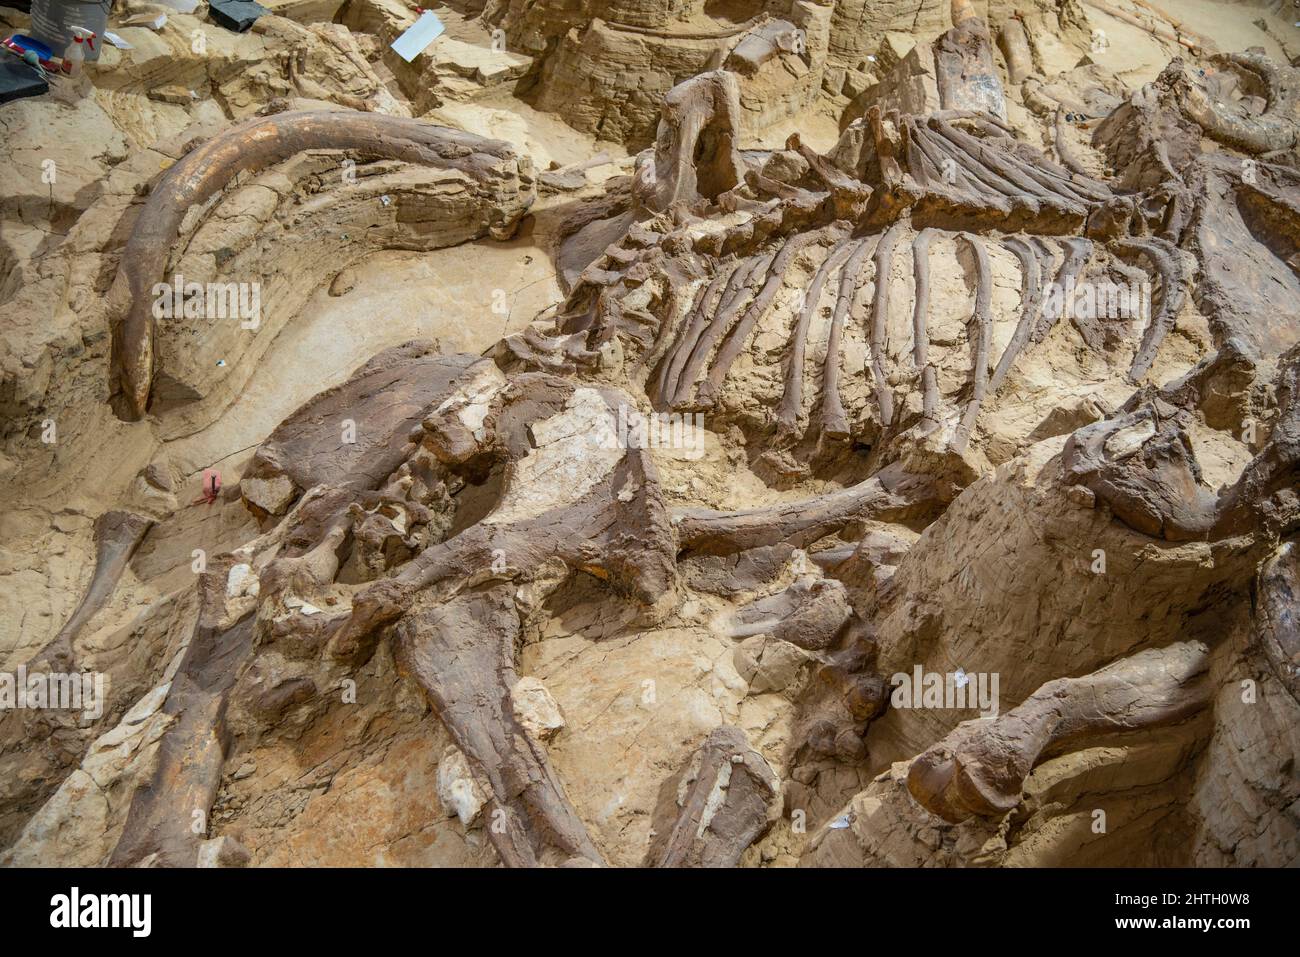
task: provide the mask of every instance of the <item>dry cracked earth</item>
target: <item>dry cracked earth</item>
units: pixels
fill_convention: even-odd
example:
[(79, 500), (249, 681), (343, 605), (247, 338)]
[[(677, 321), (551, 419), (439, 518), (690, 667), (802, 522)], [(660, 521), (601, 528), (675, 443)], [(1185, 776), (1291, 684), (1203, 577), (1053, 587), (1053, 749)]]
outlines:
[[(1300, 863), (1300, 29), (1289, 3), (1217, 0), (467, 0), (433, 8), (447, 31), (408, 63), (389, 46), (419, 15), (405, 0), (277, 0), (242, 34), (167, 4), (115, 0), (100, 58), (46, 93), (0, 107), (0, 866), (1274, 866)], [(4, 34), (29, 30), (28, 13), (0, 5)]]

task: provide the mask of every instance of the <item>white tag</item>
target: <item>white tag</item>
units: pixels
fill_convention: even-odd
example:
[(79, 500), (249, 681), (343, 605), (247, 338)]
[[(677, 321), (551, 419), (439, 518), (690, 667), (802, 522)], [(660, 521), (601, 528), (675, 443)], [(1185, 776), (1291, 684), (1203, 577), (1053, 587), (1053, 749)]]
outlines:
[(427, 48), (431, 42), (444, 32), (445, 27), (435, 14), (426, 10), (413, 25), (400, 35), (391, 45), (391, 49), (408, 63)]
[(138, 14), (128, 18), (120, 24), (124, 26), (141, 27), (146, 27), (155, 31), (161, 31), (167, 22), (167, 13), (161, 13), (156, 16), (152, 16), (145, 14)]
[(107, 41), (117, 48), (122, 49), (134, 49), (131, 44), (116, 34), (110, 31), (105, 31), (103, 35)]

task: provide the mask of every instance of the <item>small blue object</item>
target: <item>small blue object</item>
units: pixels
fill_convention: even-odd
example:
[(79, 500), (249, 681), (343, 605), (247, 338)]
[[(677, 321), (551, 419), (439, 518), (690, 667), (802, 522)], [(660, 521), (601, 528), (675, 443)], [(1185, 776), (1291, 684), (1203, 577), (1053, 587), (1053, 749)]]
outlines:
[(45, 44), (31, 37), (20, 34), (15, 34), (8, 38), (8, 43), (21, 49), (25, 52), (29, 51), (33, 52), (43, 61), (51, 60), (54, 55), (52, 50)]

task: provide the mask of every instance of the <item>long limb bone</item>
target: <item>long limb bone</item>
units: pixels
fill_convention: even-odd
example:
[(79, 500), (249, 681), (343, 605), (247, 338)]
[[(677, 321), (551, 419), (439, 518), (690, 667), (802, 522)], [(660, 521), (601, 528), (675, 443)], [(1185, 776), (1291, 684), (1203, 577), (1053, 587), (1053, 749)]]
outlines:
[[(153, 866), (195, 867), (200, 845), (207, 832), (206, 826), (195, 832), (196, 811), (205, 823), (218, 792), (228, 744), (224, 723), (228, 692), (251, 646), (254, 621), (251, 615), (231, 628), (221, 629), (206, 615), (200, 619), (168, 692), (164, 711), (176, 718), (160, 743), (157, 768), (150, 782), (133, 796), (124, 830), (109, 860), (110, 866), (136, 866), (147, 862)], [(220, 574), (216, 588), (224, 588), (225, 576)]]
[(1208, 673), (1207, 647), (1194, 642), (1143, 651), (1080, 678), (1063, 678), (1047, 683), (1021, 704), (997, 718), (968, 721), (913, 761), (906, 781), (913, 798), (933, 813), (955, 824), (974, 816), (998, 817), (1017, 805), (1025, 778), (1043, 755), (1071, 750), (1092, 737), (1183, 722), (1205, 707), (1212, 698), (1213, 688), (1203, 677)]
[(1182, 31), (1175, 29), (1170, 29), (1144, 21), (1133, 13), (1117, 8), (1103, 0), (1082, 0), (1085, 4), (1115, 18), (1145, 31), (1155, 36), (1178, 44), (1195, 53), (1202, 53), (1206, 42), (1192, 34), (1184, 35)]
[(720, 554), (784, 542), (801, 546), (826, 536), (854, 521), (908, 517), (930, 510), (939, 501), (940, 491), (929, 478), (908, 473), (897, 465), (890, 465), (865, 481), (848, 488), (811, 499), (762, 508), (729, 512), (689, 509), (675, 512), (673, 519), (680, 551)]
[(781, 780), (764, 758), (750, 746), (742, 730), (724, 724), (714, 730), (664, 791), (663, 817), (676, 810), (676, 818), (670, 826), (659, 830), (646, 861), (655, 867), (735, 867), (743, 853), (771, 824), (780, 811)]
[[(162, 712), (174, 720), (161, 740), (152, 777), (132, 795), (124, 828), (108, 861), (111, 866), (195, 866), (230, 745), (226, 721), (232, 691), (254, 650), (256, 621), (250, 609), (233, 621), (227, 588), (236, 560), (228, 554), (213, 561), (199, 579), (199, 613), (190, 637), (168, 674)], [(268, 543), (280, 543), (309, 528), (319, 539), (301, 555), (281, 555), (261, 577), (260, 608), (269, 608), (286, 589), (309, 595), (331, 583), (339, 568), (338, 552), (352, 525), (345, 504), (353, 498), (349, 490), (316, 487), (303, 496), (285, 521), (245, 548), (253, 555)], [(308, 682), (292, 681), (265, 689), (250, 706), (270, 715), (281, 715), (313, 689)]]
[(509, 692), (518, 680), (514, 665), (520, 622), (512, 596), (515, 586), (508, 582), (458, 595), (448, 602), (432, 602), (405, 618), (395, 630), (397, 659), (423, 689), (461, 751), (480, 769), (490, 784), (494, 845), (506, 866), (533, 866), (541, 862), (538, 845), (555, 847), (564, 854), (597, 863), (603, 860), (564, 794), (563, 787), (547, 759), (544, 747), (523, 728), (513, 711)]
[[(57, 709), (21, 708), (0, 710), (0, 804), (7, 813), (2, 821), (7, 828), (10, 814), (27, 815), (59, 785), (61, 772), (81, 740), (76, 728), (81, 716), (77, 712)], [(70, 674), (78, 670), (75, 644), (84, 627), (109, 600), (136, 549), (154, 522), (130, 512), (112, 511), (102, 514), (95, 523), (96, 560), (90, 583), (73, 613), (54, 638), (24, 664), (28, 675), (40, 672)]]
[(69, 672), (75, 669), (74, 641), (84, 626), (104, 605), (113, 593), (131, 558), (153, 524), (152, 520), (136, 514), (122, 511), (110, 511), (101, 515), (94, 524), (94, 537), (96, 544), (96, 562), (90, 583), (73, 613), (52, 641), (27, 664), (29, 672), (44, 667), (53, 671)]
[(206, 141), (172, 166), (154, 188), (136, 220), (123, 254), (109, 302), (126, 315), (114, 324), (110, 387), (114, 409), (120, 418), (136, 422), (148, 408), (155, 369), (155, 325), (152, 288), (162, 276), (185, 213), (217, 193), (239, 173), (265, 168), (307, 149), (340, 149), (371, 157), (401, 160), (425, 166), (456, 168), (478, 179), (486, 179), (501, 162), (514, 156), (507, 144), (444, 128), (418, 120), (372, 113), (310, 111), (288, 112), (247, 120)]

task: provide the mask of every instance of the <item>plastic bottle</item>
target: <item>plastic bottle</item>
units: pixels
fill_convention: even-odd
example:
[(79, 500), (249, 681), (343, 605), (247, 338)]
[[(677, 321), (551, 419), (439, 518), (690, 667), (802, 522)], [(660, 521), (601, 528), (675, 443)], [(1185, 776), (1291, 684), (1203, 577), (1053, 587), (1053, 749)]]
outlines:
[(83, 37), (74, 33), (73, 42), (68, 45), (63, 58), (67, 67), (67, 72), (73, 77), (81, 75), (84, 58)]
[(93, 50), (94, 32), (78, 26), (69, 27), (74, 38), (64, 53), (64, 69), (69, 79), (61, 85), (71, 100), (88, 96), (92, 90), (92, 85), (85, 72), (84, 65), (89, 50)]

